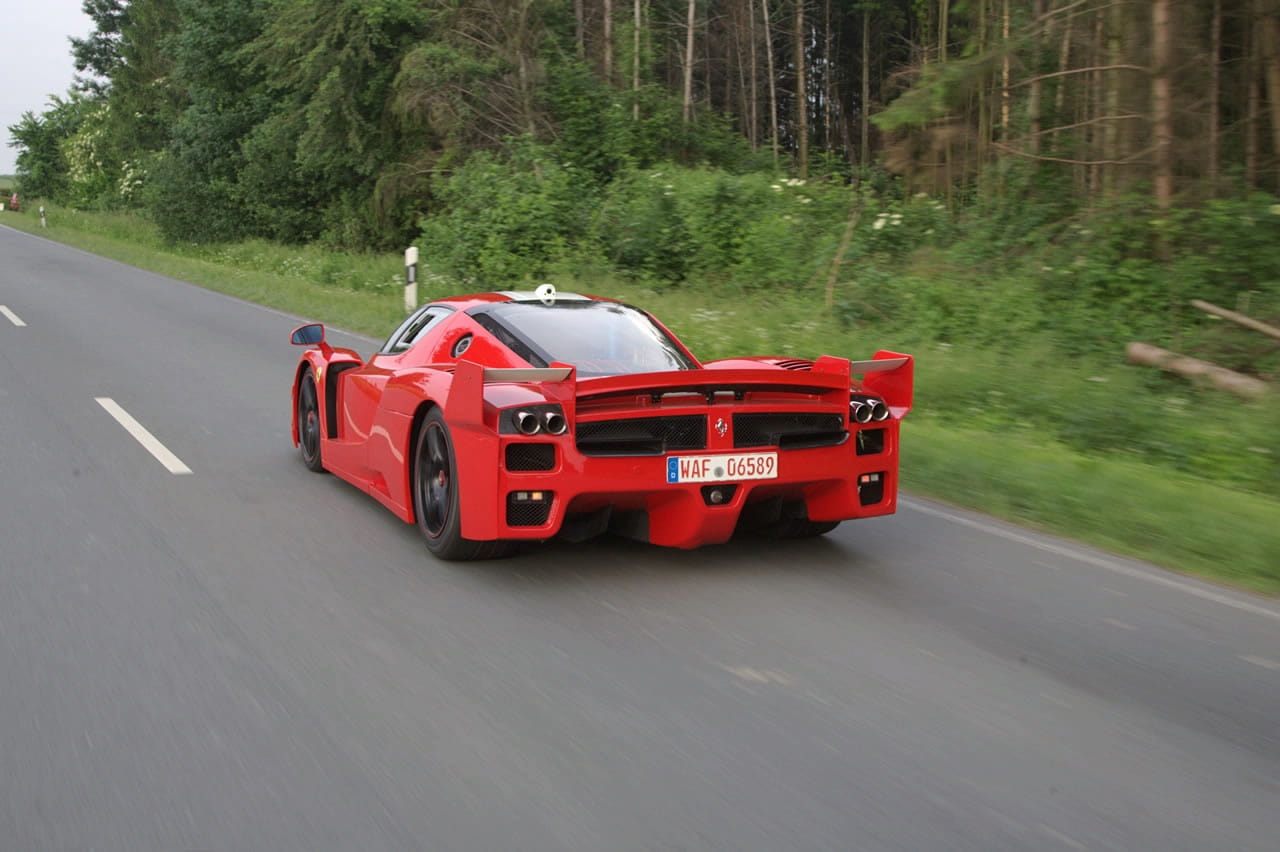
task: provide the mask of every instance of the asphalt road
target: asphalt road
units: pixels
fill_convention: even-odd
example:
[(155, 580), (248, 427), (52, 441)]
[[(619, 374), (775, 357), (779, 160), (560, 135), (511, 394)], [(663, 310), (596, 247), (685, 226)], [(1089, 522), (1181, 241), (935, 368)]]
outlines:
[[(410, 527), (337, 478), (307, 473), (290, 445), (288, 388), (297, 353), (286, 341), (296, 319), (0, 227), (0, 850), (593, 850), (1280, 850), (1280, 606), (914, 498), (894, 517), (844, 525), (826, 540), (782, 545), (754, 542), (679, 553), (616, 540), (536, 547), (509, 561), (460, 565), (433, 562)], [(175, 457), (162, 464), (108, 409), (125, 412)]]

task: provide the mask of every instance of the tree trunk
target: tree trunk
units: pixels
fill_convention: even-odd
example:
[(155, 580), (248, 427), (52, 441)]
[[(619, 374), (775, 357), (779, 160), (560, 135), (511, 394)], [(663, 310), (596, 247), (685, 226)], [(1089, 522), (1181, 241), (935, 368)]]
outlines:
[(830, 151), (832, 147), (833, 99), (832, 94), (833, 76), (831, 13), (831, 0), (824, 0), (824, 35), (822, 84), (823, 100), (823, 146), (826, 151)]
[(750, 16), (754, 7), (748, 3), (735, 10), (733, 24), (733, 40), (739, 91), (739, 103), (738, 108), (739, 126), (750, 141), (754, 130), (749, 125), (752, 110), (747, 98), (753, 93), (749, 91), (746, 76), (746, 64), (743, 53), (743, 29), (741, 15), (743, 7)]
[[(985, 165), (991, 139), (990, 134), (990, 75), (984, 72), (981, 76), (976, 90), (977, 106), (977, 129), (976, 138), (977, 160), (980, 168)], [(976, 32), (978, 55), (986, 55), (987, 49), (988, 21), (987, 16), (988, 0), (978, 0), (977, 32)]]
[[(1058, 63), (1058, 71), (1066, 71), (1070, 61), (1070, 51), (1074, 25), (1074, 16), (1067, 18), (1063, 23), (1063, 32), (1059, 50)], [(1055, 118), (1061, 123), (1064, 114), (1065, 98), (1067, 87), (1065, 83), (1060, 83), (1055, 94)], [(1059, 131), (1055, 130), (1052, 135), (1054, 149), (1059, 149)]]
[(860, 143), (859, 160), (863, 168), (869, 168), (871, 164), (869, 144), (870, 77), (870, 8), (864, 5), (862, 13), (862, 68), (860, 118)]
[[(1102, 167), (1102, 197), (1113, 198), (1118, 194), (1121, 182), (1118, 171), (1121, 167), (1117, 164), (1120, 159), (1120, 129), (1118, 120), (1124, 71), (1117, 67), (1104, 73), (1105, 94), (1103, 100), (1103, 113), (1104, 117), (1102, 154), (1101, 159), (1108, 163)], [(1113, 66), (1121, 65), (1123, 58), (1122, 38), (1123, 32), (1123, 9), (1114, 3), (1106, 13), (1106, 29), (1107, 63)]]
[(640, 117), (640, 105), (639, 101), (640, 83), (640, 67), (642, 16), (642, 0), (633, 0), (633, 10), (634, 14), (633, 31), (632, 84), (633, 98), (633, 120), (638, 121)]
[[(939, 63), (944, 65), (947, 61), (948, 51), (949, 21), (949, 6), (950, 0), (940, 0), (939, 5), (938, 47)], [(953, 208), (953, 188), (954, 181), (952, 169), (953, 148), (949, 135), (944, 145), (944, 181), (948, 210)]]
[[(1027, 108), (1030, 126), (1029, 151), (1034, 155), (1038, 155), (1040, 150), (1040, 139), (1042, 123), (1041, 109), (1043, 84), (1040, 78), (1041, 72), (1043, 32), (1037, 26), (1037, 30), (1034, 37), (1033, 56), (1033, 71), (1034, 77), (1030, 87)], [(1038, 22), (1044, 13), (1043, 0), (1033, 0), (1032, 6), (1034, 19)]]
[(939, 63), (947, 63), (948, 55), (947, 45), (949, 25), (949, 4), (950, 0), (939, 0), (939, 16), (938, 51)]
[(1010, 115), (1010, 52), (1008, 43), (1010, 35), (1010, 11), (1009, 0), (1003, 0), (1002, 19), (1002, 48), (1004, 55), (1002, 65), (1001, 123), (1001, 138), (1007, 141), (1010, 137), (1009, 131)]
[(748, 2), (746, 6), (749, 17), (750, 71), (750, 131), (749, 138), (752, 152), (758, 151), (759, 143), (758, 85), (757, 33), (756, 33), (753, 3)]
[(779, 159), (778, 138), (778, 115), (776, 89), (776, 82), (773, 57), (770, 18), (768, 4), (768, 0), (761, 0), (764, 25), (764, 34), (766, 47), (770, 102), (771, 142), (774, 162), (776, 167)]
[[(1216, 388), (1246, 399), (1255, 399), (1267, 393), (1271, 387), (1265, 382), (1207, 362), (1141, 342), (1130, 342), (1126, 348), (1126, 361), (1131, 364), (1156, 367), (1192, 380), (1205, 379)], [(1158, 3), (1164, 0), (1154, 0)]]
[(1207, 175), (1211, 194), (1216, 196), (1220, 165), (1219, 140), (1220, 126), (1221, 72), (1220, 68), (1222, 29), (1222, 15), (1221, 0), (1213, 0), (1213, 6), (1211, 28), (1210, 87)]
[(1197, 299), (1192, 299), (1191, 304), (1198, 309), (1215, 316), (1229, 320), (1241, 326), (1261, 333), (1280, 341), (1280, 328), (1267, 324), (1235, 311), (1223, 308), (1212, 303)]
[(1257, 188), (1259, 148), (1259, 133), (1258, 129), (1261, 110), (1261, 87), (1259, 79), (1260, 65), (1259, 61), (1260, 43), (1258, 32), (1258, 0), (1254, 0), (1250, 5), (1248, 24), (1249, 37), (1246, 70), (1248, 84), (1245, 135), (1245, 174), (1247, 187)]
[(578, 56), (585, 57), (585, 17), (584, 0), (574, 0), (575, 32), (575, 40)]
[(1273, 142), (1273, 155), (1280, 159), (1280, 10), (1277, 3), (1269, 3), (1262, 19), (1260, 32), (1263, 50), (1263, 60)]
[(606, 83), (613, 83), (613, 31), (612, 27), (613, 21), (613, 11), (612, 0), (603, 0), (603, 76)]
[(1152, 7), (1153, 67), (1152, 94), (1153, 119), (1155, 134), (1155, 173), (1154, 184), (1157, 207), (1166, 211), (1172, 204), (1174, 186), (1173, 163), (1173, 130), (1171, 41), (1170, 0), (1153, 0)]
[(536, 138), (535, 103), (535, 86), (529, 66), (529, 51), (525, 49), (528, 42), (528, 17), (533, 0), (521, 0), (518, 13), (515, 41), (515, 49), (518, 56), (518, 74), (520, 98), (520, 108), (526, 133), (532, 138)]
[(806, 80), (806, 39), (804, 15), (805, 7), (805, 0), (797, 0), (796, 14), (795, 62), (797, 74), (796, 97), (796, 113), (798, 145), (798, 169), (801, 180), (808, 177), (808, 121), (809, 101)]
[[(1104, 71), (1100, 70), (1103, 64), (1104, 29), (1105, 11), (1099, 10), (1095, 17), (1092, 50), (1092, 55), (1086, 67), (1095, 67), (1099, 69), (1093, 72), (1091, 84), (1086, 86), (1087, 102), (1085, 109), (1085, 119), (1095, 119), (1103, 113), (1102, 108), (1104, 88)], [(1096, 201), (1102, 197), (1102, 166), (1097, 162), (1105, 158), (1103, 152), (1104, 148), (1100, 140), (1101, 135), (1096, 126), (1090, 125), (1087, 130), (1088, 151), (1095, 162), (1088, 167), (1088, 183), (1090, 200)]]
[(685, 62), (683, 84), (683, 121), (687, 124), (692, 120), (692, 87), (694, 56), (694, 34), (696, 7), (696, 0), (688, 0), (686, 45), (685, 50)]

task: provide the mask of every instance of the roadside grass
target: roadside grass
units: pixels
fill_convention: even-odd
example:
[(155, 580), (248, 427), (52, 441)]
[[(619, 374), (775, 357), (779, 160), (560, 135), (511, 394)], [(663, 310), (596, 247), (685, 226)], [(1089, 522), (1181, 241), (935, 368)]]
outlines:
[(1058, 534), (1070, 536), (1109, 551), (1154, 562), (1165, 567), (1274, 596), (1280, 593), (1280, 505), (1268, 497), (1227, 488), (1210, 481), (1168, 471), (1115, 455), (1087, 456), (1035, 434), (1017, 430), (994, 432), (953, 426), (936, 417), (916, 417), (915, 412), (904, 421), (901, 466), (903, 486), (915, 492)]
[(0, 217), (0, 223), (70, 245), (98, 255), (281, 310), (333, 323), (342, 328), (379, 337), (403, 318), (402, 261), (389, 256), (326, 252), (312, 246), (283, 246), (257, 241), (229, 246), (165, 246), (152, 223), (131, 214), (74, 211), (46, 204), (48, 227), (41, 229), (38, 217), (25, 213)]
[[(821, 296), (780, 292), (647, 286), (580, 269), (550, 278), (559, 288), (616, 297), (654, 310), (703, 360), (741, 354), (813, 356), (827, 352), (865, 359), (881, 348), (916, 354), (916, 406), (904, 425), (903, 482), (908, 489), (1197, 575), (1271, 595), (1280, 595), (1280, 447), (1280, 399), (1247, 406), (1159, 375), (1100, 360), (1067, 362), (1050, 352), (974, 351), (921, 340), (910, 331), (883, 325), (868, 329), (816, 308)], [(402, 318), (403, 263), (398, 255), (365, 255), (254, 241), (228, 246), (170, 246), (162, 243), (153, 225), (136, 216), (78, 212), (48, 206), (49, 228), (27, 213), (0, 217), (0, 222), (116, 260), (378, 338)], [(419, 282), (420, 302), (475, 288), (424, 271)]]

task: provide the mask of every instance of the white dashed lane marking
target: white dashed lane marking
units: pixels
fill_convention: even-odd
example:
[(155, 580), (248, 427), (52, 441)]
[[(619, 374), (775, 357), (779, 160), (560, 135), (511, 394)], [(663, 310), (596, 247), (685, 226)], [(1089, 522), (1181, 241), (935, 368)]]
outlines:
[(105, 410), (133, 437), (164, 466), (173, 474), (178, 475), (193, 473), (176, 455), (169, 450), (143, 426), (111, 398), (100, 397), (94, 399)]
[(10, 309), (4, 305), (0, 305), (0, 313), (16, 327), (25, 327), (26, 323), (22, 320)]

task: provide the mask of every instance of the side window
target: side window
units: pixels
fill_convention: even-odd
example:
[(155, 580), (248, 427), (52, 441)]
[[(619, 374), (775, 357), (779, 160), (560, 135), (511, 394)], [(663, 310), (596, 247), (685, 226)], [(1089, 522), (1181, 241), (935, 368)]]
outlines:
[(422, 309), (407, 320), (390, 336), (380, 351), (384, 354), (398, 354), (408, 350), (424, 332), (440, 319), (449, 313), (447, 309), (439, 307), (428, 307)]

